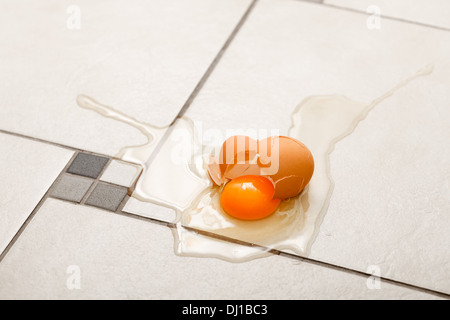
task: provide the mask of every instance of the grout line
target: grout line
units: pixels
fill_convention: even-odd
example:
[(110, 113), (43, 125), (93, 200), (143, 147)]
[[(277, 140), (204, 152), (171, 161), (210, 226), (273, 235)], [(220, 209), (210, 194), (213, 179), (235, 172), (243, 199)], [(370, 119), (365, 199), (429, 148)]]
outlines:
[[(386, 19), (405, 23), (410, 24), (412, 24), (424, 27), (431, 28), (444, 31), (450, 31), (450, 29), (448, 28), (430, 24), (414, 21), (401, 18), (397, 17), (389, 16), (381, 14), (380, 16), (382, 19)], [(331, 8), (360, 14), (369, 15), (371, 15), (370, 14), (364, 11), (357, 9), (326, 3), (322, 0), (323, 1), (305, 0), (295, 0), (297, 1), (311, 3)]]
[(74, 153), (72, 157), (46, 192), (19, 229), (3, 251), (0, 255), (0, 264), (4, 258), (18, 239), (32, 220), (36, 214), (43, 205), (47, 198), (49, 198), (51, 193), (66, 171), (75, 159), (78, 153)]
[[(216, 56), (198, 83), (191, 94), (167, 129), (150, 157), (147, 161), (147, 163), (151, 163), (159, 152), (161, 148), (167, 140), (172, 131), (177, 120), (183, 116), (189, 108), (201, 90), (230, 45), (246, 21), (248, 17), (259, 0), (253, 0), (233, 30)], [(142, 169), (142, 165), (106, 155), (77, 148), (62, 144), (18, 133), (0, 129), (0, 133), (6, 134), (43, 143), (44, 143), (74, 151), (104, 156), (111, 159), (118, 160), (131, 164), (140, 166)], [(96, 185), (99, 181), (93, 183)]]
[[(182, 227), (188, 230), (195, 233), (212, 238), (254, 248), (258, 248), (272, 254), (277, 255), (322, 267), (328, 268), (340, 272), (344, 272), (366, 278), (373, 275), (367, 273), (346, 267), (310, 258), (288, 253), (275, 249), (271, 249), (262, 245), (258, 245), (209, 232), (188, 227)], [(75, 159), (78, 153), (74, 153), (71, 159), (65, 167), (25, 222), (0, 256), (0, 263), (7, 253), (48, 197), (50, 197), (51, 192), (54, 187), (60, 180)], [(124, 207), (131, 197), (127, 194), (115, 212), (97, 207), (97, 209), (146, 222), (153, 223), (173, 229), (177, 228), (176, 224), (123, 211)], [(380, 280), (387, 283), (447, 299), (450, 299), (450, 294), (426, 288), (392, 279), (383, 277), (379, 277)], [(109, 158), (109, 160), (96, 179), (91, 179), (94, 181), (91, 187), (85, 195), (79, 205), (85, 205), (86, 200), (98, 184), (102, 175), (113, 159)], [(78, 203), (62, 199), (59, 200), (77, 205)], [(104, 183), (115, 185), (107, 182)]]
[[(273, 254), (323, 267), (332, 269), (337, 271), (344, 272), (366, 278), (373, 275), (364, 272), (322, 261), (287, 253), (277, 250), (239, 240), (188, 227), (182, 227), (186, 229), (201, 235), (216, 239), (263, 250)], [(53, 198), (50, 194), (62, 177), (76, 158), (79, 153), (75, 152), (70, 160), (63, 169), (28, 217), (4, 250), (0, 255), (0, 264), (7, 254), (48, 198)], [(177, 228), (176, 224), (167, 222), (152, 218), (146, 217), (136, 214), (124, 212), (123, 209), (131, 196), (126, 195), (117, 209), (114, 213), (127, 217), (168, 227), (172, 229)], [(447, 299), (450, 299), (450, 295), (442, 292), (399, 281), (384, 277), (380, 277), (380, 280), (395, 285), (429, 294)], [(92, 179), (94, 182), (83, 198), (79, 205), (84, 205), (86, 200), (98, 184), (102, 175), (113, 159), (109, 157), (108, 161), (96, 179)], [(58, 200), (77, 205), (79, 204), (72, 201), (61, 199)], [(110, 213), (112, 211), (100, 208), (96, 208)]]
[(130, 199), (130, 195), (127, 194), (119, 205), (116, 211), (114, 212), (117, 213), (122, 212), (126, 204), (129, 200)]
[(321, 4), (323, 4), (325, 0), (298, 0), (300, 1), (307, 2), (311, 2)]
[[(113, 159), (118, 160), (135, 165), (137, 164), (114, 157), (84, 150), (66, 145), (0, 129), (0, 133), (11, 135), (30, 140), (51, 145), (70, 150), (75, 152), (71, 159), (47, 191), (0, 255), (0, 264), (7, 254), (47, 199), (56, 185), (75, 159), (79, 152), (98, 155), (109, 158), (109, 160), (96, 179), (92, 179), (93, 183), (79, 204), (84, 205), (86, 201), (100, 181), (101, 177), (110, 164)], [(228, 48), (246, 21), (248, 17), (258, 2), (258, 0), (253, 0), (244, 14), (202, 77), (160, 141), (152, 154), (151, 161), (168, 138), (177, 119), (182, 118), (198, 95), (222, 58)], [(260, 248), (277, 255), (323, 267), (364, 277), (373, 276), (364, 272), (326, 262), (283, 252), (275, 249), (270, 249), (265, 247), (199, 230), (184, 227), (187, 229), (206, 236), (239, 244), (256, 248)], [(157, 224), (172, 228), (178, 228), (175, 224), (126, 212), (123, 209), (130, 198), (128, 194), (121, 203), (115, 213), (124, 216), (139, 220)], [(380, 280), (395, 285), (437, 296), (449, 299), (450, 295), (442, 292), (395, 280), (388, 278), (380, 277)], [(368, 15), (368, 13), (360, 10), (324, 3), (324, 0), (297, 0), (299, 1), (313, 3), (335, 9)], [(381, 15), (382, 18), (436, 29), (446, 31), (450, 31), (448, 28), (442, 27), (389, 16)], [(77, 205), (77, 203), (68, 200), (58, 199), (59, 200)], [(100, 208), (96, 208), (110, 213), (111, 211)], [(104, 182), (108, 184), (115, 185), (115, 184)]]
[(115, 213), (116, 214), (138, 220), (152, 223), (164, 226), (171, 228), (176, 228), (176, 224), (168, 222), (152, 218), (147, 217), (137, 214), (135, 214), (123, 211), (123, 209), (126, 204), (131, 197), (130, 196), (126, 196), (121, 204)]
[[(323, 261), (301, 256), (280, 251), (276, 249), (272, 249), (262, 246), (216, 234), (209, 232), (188, 227), (182, 227), (188, 230), (195, 233), (212, 238), (254, 248), (258, 248), (273, 254), (322, 267), (332, 269), (336, 271), (355, 275), (366, 278), (374, 275), (365, 272), (342, 266)], [(392, 284), (398, 286), (432, 295), (446, 299), (450, 299), (450, 294), (412, 284), (384, 277), (379, 277), (380, 281)], [(177, 228), (176, 224), (127, 212), (123, 212), (123, 208), (130, 197), (126, 196), (123, 202), (115, 213), (118, 214), (135, 219), (160, 225), (173, 229)]]
[(52, 199), (64, 202), (70, 204), (75, 205), (79, 205), (81, 204), (75, 201), (62, 198), (55, 197), (55, 196), (50, 195), (44, 200), (51, 199)]
[[(68, 173), (67, 171), (80, 152), (85, 152), (80, 150), (80, 151), (74, 153), (71, 158), (62, 170), (49, 188), (27, 218), (11, 240), (6, 247), (0, 254), (0, 264), (21, 235), (48, 198), (55, 199), (76, 205), (84, 205), (84, 203), (100, 181), (100, 179), (114, 158), (107, 155), (108, 161), (96, 179), (72, 174)], [(65, 199), (56, 198), (51, 196), (52, 192), (65, 174), (85, 178), (93, 181), (91, 186), (84, 196), (80, 203), (75, 202)], [(59, 146), (54, 143), (46, 141), (4, 131), (0, 129), (0, 133), (4, 133), (18, 136), (24, 138)], [(126, 196), (119, 207), (121, 209), (124, 207), (130, 196)], [(78, 150), (78, 149), (62, 146), (73, 151)], [(105, 182), (106, 184), (115, 185), (111, 183)], [(89, 154), (100, 155), (95, 153), (91, 153)], [(111, 212), (108, 209), (104, 211)], [(97, 208), (101, 210), (103, 208)]]
[[(93, 184), (98, 179), (95, 179), (81, 175), (76, 174), (72, 173), (66, 172), (65, 171), (64, 176), (70, 176), (76, 178), (80, 178), (86, 180), (92, 181)], [(131, 187), (129, 187), (119, 184), (103, 180), (101, 180), (101, 176), (99, 176), (98, 182), (100, 182), (107, 185), (118, 187), (126, 189), (131, 189)], [(133, 184), (136, 184), (139, 179), (141, 175), (140, 173), (138, 176)], [(54, 198), (56, 199), (60, 199), (60, 198)], [(68, 201), (73, 202), (73, 201), (68, 200)], [(58, 181), (60, 180), (58, 177)], [(65, 200), (63, 199), (61, 199), (61, 200)]]
[[(4, 258), (17, 240), (42, 206), (47, 198), (52, 198), (50, 195), (55, 186), (61, 179), (64, 174), (73, 175), (66, 172), (78, 154), (79, 152), (107, 157), (109, 160), (96, 179), (92, 179), (93, 183), (79, 204), (84, 206), (86, 201), (100, 181), (100, 179), (110, 164), (112, 160), (119, 160), (131, 164), (141, 166), (137, 164), (114, 157), (85, 150), (50, 141), (0, 129), (0, 133), (6, 134), (55, 146), (70, 150), (75, 152), (71, 159), (44, 195), (4, 250), (0, 255), (0, 264)], [(336, 270), (364, 277), (373, 276), (364, 272), (322, 261), (296, 255), (234, 239), (195, 229), (184, 227), (189, 230), (210, 237), (238, 244), (255, 248), (259, 248), (273, 254)], [(172, 128), (176, 120), (184, 115), (212, 73), (229, 46), (259, 0), (253, 0), (246, 12), (198, 84), (178, 114), (170, 125)], [(130, 198), (128, 194), (122, 201), (115, 213), (124, 216), (139, 220), (157, 224), (171, 228), (178, 228), (175, 224), (123, 211), (123, 209)], [(399, 281), (388, 278), (380, 277), (380, 280), (399, 286), (437, 296), (450, 299), (450, 295), (442, 292)], [(367, 15), (367, 13), (356, 9), (346, 8), (328, 4), (324, 4), (322, 0), (300, 0), (298, 1), (320, 4), (329, 7), (338, 9)], [(386, 16), (381, 16), (385, 18), (443, 30), (450, 31), (449, 29)], [(169, 129), (165, 134), (154, 151), (157, 151), (163, 143), (168, 137)], [(79, 203), (64, 199), (54, 198), (58, 200), (77, 205)], [(103, 180), (102, 183), (124, 187)], [(96, 209), (105, 211), (110, 213), (112, 211), (96, 207)]]
[(100, 180), (101, 178), (107, 169), (110, 165), (113, 159), (110, 157), (108, 157), (108, 160), (100, 172), (95, 180), (101, 181)]
[(163, 135), (153, 151), (150, 157), (146, 162), (147, 166), (152, 163), (156, 156), (169, 137), (173, 130), (175, 126), (174, 125), (179, 118), (183, 117), (194, 101), (217, 66), (230, 45), (246, 21), (248, 17), (258, 2), (260, 0), (253, 0), (239, 21), (210, 65), (187, 100), (184, 104)]
[(171, 125), (173, 125), (177, 119), (182, 117), (190, 107), (197, 96), (202, 89), (209, 78), (231, 44), (239, 32), (256, 5), (259, 0), (253, 0), (240, 20), (220, 50), (195, 88), (183, 106), (180, 110), (176, 117), (172, 122)]
[(115, 156), (111, 156), (106, 154), (104, 154), (97, 152), (81, 149), (63, 144), (50, 141), (18, 133), (9, 131), (2, 129), (0, 129), (0, 134), (5, 134), (18, 137), (24, 139), (55, 146), (58, 147), (70, 150), (71, 151), (89, 154), (91, 155), (95, 155), (119, 161), (132, 165), (142, 167), (140, 164), (121, 159)]
[[(323, 267), (329, 268), (334, 270), (351, 274), (366, 278), (374, 276), (373, 275), (365, 272), (342, 266), (333, 264), (327, 262), (306, 257), (299, 256), (292, 254), (284, 252), (280, 252), (280, 256), (283, 256), (292, 259)], [(380, 276), (379, 278), (381, 282), (384, 282), (412, 290), (417, 291), (447, 299), (450, 299), (450, 294), (443, 292), (431, 289), (408, 283), (393, 279)]]
[(81, 205), (85, 205), (85, 203), (97, 186), (100, 182), (102, 180), (100, 180), (104, 173), (112, 162), (112, 158), (110, 157), (108, 157), (108, 161), (98, 175), (96, 179), (94, 179), (90, 178), (94, 181), (93, 182), (91, 186), (86, 193), (82, 199), (80, 203)]
[(93, 180), (93, 182), (89, 189), (88, 189), (86, 193), (83, 197), (79, 204), (82, 205), (86, 205), (85, 203), (94, 190), (97, 186), (99, 182), (98, 180)]
[(84, 150), (82, 150), (77, 148), (54, 142), (45, 140), (39, 138), (33, 137), (18, 133), (4, 130), (2, 129), (0, 129), (0, 133), (6, 134), (14, 136), (25, 139), (31, 140), (42, 143), (48, 144), (73, 151), (78, 151), (80, 152)]
[[(254, 248), (260, 248), (260, 249), (271, 253), (277, 255), (297, 260), (318, 266), (328, 268), (337, 271), (344, 272), (366, 278), (373, 276), (373, 275), (365, 272), (319, 260), (284, 252), (276, 249), (271, 249), (261, 245), (257, 245), (247, 242), (235, 239), (205, 231), (187, 227), (182, 227), (188, 230), (204, 236), (241, 245)], [(417, 291), (447, 299), (450, 299), (450, 294), (408, 283), (384, 277), (379, 277), (380, 281)]]

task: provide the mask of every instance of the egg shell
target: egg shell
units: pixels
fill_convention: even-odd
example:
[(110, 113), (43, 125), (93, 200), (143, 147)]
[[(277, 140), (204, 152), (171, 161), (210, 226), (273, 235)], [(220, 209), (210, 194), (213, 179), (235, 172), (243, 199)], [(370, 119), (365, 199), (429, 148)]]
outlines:
[(260, 175), (259, 167), (256, 163), (256, 158), (258, 150), (258, 141), (247, 136), (239, 135), (230, 137), (222, 144), (218, 158), (211, 156), (208, 166), (208, 172), (210, 177), (214, 184), (219, 186), (232, 179), (245, 175)]
[(232, 179), (238, 177), (238, 176), (231, 174), (231, 177), (228, 169), (228, 175), (226, 170), (230, 167), (237, 167), (236, 170), (239, 171), (238, 168), (241, 167), (240, 171), (244, 172), (246, 167), (247, 169), (251, 164), (256, 165), (256, 163), (252, 163), (256, 157), (258, 152), (258, 141), (247, 136), (237, 135), (239, 136), (233, 136), (227, 139), (223, 144), (220, 151), (219, 158), (219, 163), (222, 174), (226, 176), (228, 179)]
[(224, 142), (220, 151), (219, 159), (211, 157), (208, 167), (208, 171), (211, 178), (216, 185), (222, 185), (228, 181), (246, 175), (259, 175), (267, 177), (273, 182), (275, 190), (274, 198), (283, 199), (287, 199), (299, 195), (310, 181), (314, 171), (314, 159), (309, 149), (302, 143), (294, 138), (282, 136), (278, 137), (270, 137), (260, 141), (252, 139), (246, 136), (232, 136)]
[(212, 156), (210, 156), (208, 167), (208, 173), (210, 177), (214, 184), (219, 186), (223, 184), (227, 181), (221, 171), (220, 164), (219, 166), (219, 161), (216, 157)]
[[(309, 149), (304, 144), (297, 140), (289, 137), (279, 136), (281, 137), (270, 137), (259, 142), (259, 154), (271, 155), (269, 158), (273, 166), (273, 161), (278, 161), (278, 170), (274, 173), (266, 175), (273, 180), (275, 186), (274, 198), (285, 199), (298, 196), (310, 181), (314, 171), (314, 159)], [(274, 145), (279, 147), (273, 148)]]

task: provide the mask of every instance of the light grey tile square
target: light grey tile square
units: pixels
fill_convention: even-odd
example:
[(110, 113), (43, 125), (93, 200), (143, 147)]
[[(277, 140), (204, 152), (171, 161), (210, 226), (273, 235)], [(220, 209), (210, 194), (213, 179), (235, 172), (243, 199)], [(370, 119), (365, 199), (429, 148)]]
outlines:
[(108, 158), (84, 153), (79, 153), (72, 163), (67, 171), (69, 173), (79, 175), (96, 179), (102, 171), (105, 166), (109, 160)]
[(74, 176), (66, 174), (58, 181), (56, 185), (51, 194), (51, 196), (57, 198), (71, 201), (79, 203), (82, 199), (91, 186), (94, 180), (82, 177)]
[(86, 204), (108, 210), (112, 211), (116, 211), (119, 206), (127, 194), (127, 188), (101, 183), (99, 183), (89, 197), (86, 202)]

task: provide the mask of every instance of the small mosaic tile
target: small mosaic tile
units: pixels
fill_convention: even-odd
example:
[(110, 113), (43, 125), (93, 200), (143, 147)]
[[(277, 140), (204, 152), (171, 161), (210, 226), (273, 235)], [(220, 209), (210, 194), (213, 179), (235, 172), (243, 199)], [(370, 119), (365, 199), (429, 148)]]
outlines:
[(96, 179), (102, 171), (109, 160), (108, 158), (89, 154), (83, 153), (79, 153), (67, 171), (69, 173)]
[(122, 161), (117, 160), (113, 160), (105, 171), (99, 180), (127, 187), (131, 187), (138, 177), (142, 169), (139, 166), (130, 164)]
[(99, 183), (89, 197), (85, 203), (89, 205), (104, 209), (111, 211), (116, 211), (123, 200), (127, 194), (127, 188), (112, 185), (103, 183)]
[(58, 181), (56, 185), (51, 194), (52, 197), (56, 198), (75, 202), (80, 203), (84, 196), (92, 185), (93, 180), (82, 177), (74, 176), (66, 174)]

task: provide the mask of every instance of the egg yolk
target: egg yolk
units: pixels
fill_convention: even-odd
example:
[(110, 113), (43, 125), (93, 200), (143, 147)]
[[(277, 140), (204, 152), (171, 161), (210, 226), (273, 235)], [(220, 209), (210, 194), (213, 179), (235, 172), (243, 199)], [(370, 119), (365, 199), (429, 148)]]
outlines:
[(265, 177), (252, 175), (247, 175), (236, 178), (226, 184), (221, 195), (221, 204), (226, 213), (235, 218), (245, 220), (255, 220), (264, 218), (272, 214), (278, 207), (281, 201), (280, 199), (274, 199), (273, 197), (275, 190), (272, 182)]

